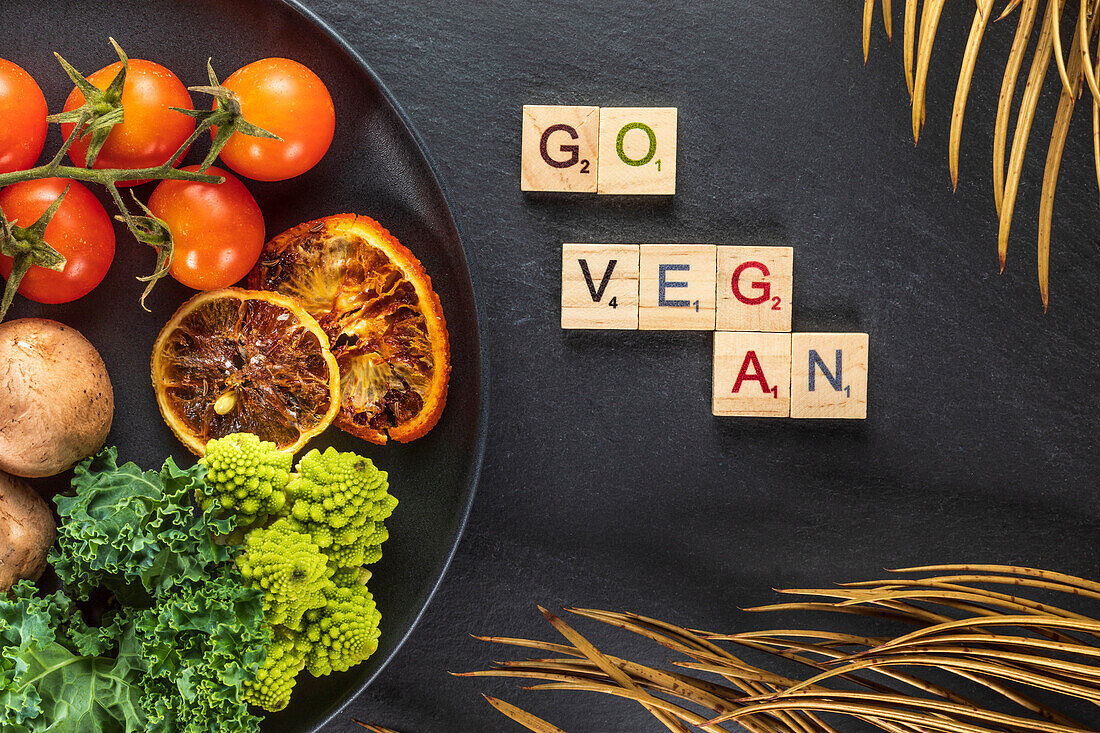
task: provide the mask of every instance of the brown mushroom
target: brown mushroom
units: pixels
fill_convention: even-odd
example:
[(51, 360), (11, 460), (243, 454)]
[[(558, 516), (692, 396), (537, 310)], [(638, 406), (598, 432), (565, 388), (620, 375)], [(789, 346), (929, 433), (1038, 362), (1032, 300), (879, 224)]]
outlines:
[(26, 477), (51, 476), (67, 469), (102, 446), (110, 429), (114, 408), (113, 391), (104, 363), (95, 348), (75, 329), (51, 320), (27, 318), (0, 323), (0, 471)]
[(0, 593), (6, 592), (20, 579), (38, 580), (47, 565), (47, 554), (56, 537), (56, 527), (54, 518), (45, 501), (26, 482), (0, 472)]

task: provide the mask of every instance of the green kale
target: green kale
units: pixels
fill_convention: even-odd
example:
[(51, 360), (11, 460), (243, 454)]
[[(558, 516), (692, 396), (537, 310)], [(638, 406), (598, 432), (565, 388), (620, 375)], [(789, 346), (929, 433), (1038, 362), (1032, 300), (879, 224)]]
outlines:
[(145, 716), (140, 706), (141, 690), (139, 684), (144, 666), (135, 637), (131, 632), (120, 639), (117, 657), (81, 654), (68, 632), (75, 631), (78, 637), (87, 637), (87, 629), (69, 598), (61, 592), (36, 599), (33, 584), (25, 581), (14, 587), (9, 598), (0, 597), (0, 730), (16, 730), (28, 733), (120, 733), (145, 730)]
[[(113, 447), (78, 465), (73, 482), (74, 495), (58, 497), (59, 541), (50, 558), (67, 590), (36, 598), (34, 584), (21, 582), (9, 597), (0, 595), (0, 732), (44, 733), (258, 733), (260, 718), (250, 713), (241, 695), (264, 663), (271, 632), (264, 624), (263, 593), (246, 585), (232, 559), (236, 549), (215, 544), (213, 535), (228, 532), (228, 520), (216, 520), (217, 502), (197, 511), (192, 498), (204, 480), (204, 466), (182, 470), (169, 458), (160, 471), (142, 471), (131, 462), (119, 467)], [(120, 604), (97, 628), (86, 624), (73, 599), (86, 599), (98, 586), (111, 590)]]
[(147, 730), (151, 733), (246, 733), (258, 730), (259, 718), (249, 713), (247, 704), (242, 698), (242, 684), (255, 681), (258, 668), (264, 663), (270, 633), (264, 625), (262, 592), (245, 587), (238, 571), (231, 563), (217, 575), (200, 584), (181, 586), (158, 597), (155, 607), (132, 612), (132, 619), (143, 657), (149, 665), (142, 682), (144, 693), (141, 704), (148, 716)]
[(77, 465), (72, 483), (76, 495), (55, 498), (60, 521), (57, 548), (51, 552), (50, 561), (67, 590), (79, 599), (84, 599), (99, 585), (111, 590), (125, 606), (151, 607), (154, 597), (180, 583), (204, 581), (231, 557), (228, 549), (215, 543), (210, 532), (225, 533), (229, 524), (214, 519), (216, 504), (196, 513), (192, 499), (195, 490), (203, 487), (204, 467), (200, 465), (183, 471), (169, 457), (160, 471), (143, 471), (131, 462), (118, 467), (116, 448), (109, 448)]

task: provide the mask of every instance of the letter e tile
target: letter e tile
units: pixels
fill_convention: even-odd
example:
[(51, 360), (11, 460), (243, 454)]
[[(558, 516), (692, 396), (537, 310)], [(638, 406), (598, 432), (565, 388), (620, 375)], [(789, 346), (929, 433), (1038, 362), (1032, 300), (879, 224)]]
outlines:
[(645, 330), (713, 330), (715, 325), (715, 297), (716, 245), (642, 244), (641, 248), (640, 267), (639, 328)]

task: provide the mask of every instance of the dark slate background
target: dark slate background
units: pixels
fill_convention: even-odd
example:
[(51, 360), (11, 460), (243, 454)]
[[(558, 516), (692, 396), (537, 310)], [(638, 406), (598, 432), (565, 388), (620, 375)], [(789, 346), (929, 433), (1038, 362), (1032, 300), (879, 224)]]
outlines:
[[(1050, 313), (1042, 313), (1034, 272), (1038, 191), (1057, 87), (1052, 70), (1036, 126), (1005, 273), (997, 275), (990, 163), (993, 114), (1013, 21), (993, 26), (983, 48), (966, 121), (959, 191), (952, 194), (946, 163), (947, 125), (972, 3), (949, 3), (933, 58), (926, 130), (914, 149), (900, 55), (901, 2), (891, 49), (876, 14), (870, 65), (863, 67), (860, 44), (861, 2), (834, 0), (512, 2), (310, 0), (309, 5), (358, 48), (402, 102), (442, 169), (480, 272), (492, 375), (490, 439), (480, 489), (454, 564), (419, 628), (379, 679), (349, 707), (350, 714), (410, 733), (520, 730), (481, 701), (480, 691), (502, 696), (573, 732), (664, 730), (629, 702), (579, 694), (522, 692), (512, 681), (456, 679), (446, 674), (524, 655), (473, 641), (467, 633), (554, 637), (535, 604), (630, 609), (720, 631), (763, 628), (776, 622), (737, 609), (774, 600), (772, 589), (879, 577), (882, 567), (952, 561), (1025, 563), (1097, 577), (1098, 384), (1100, 231), (1086, 107), (1082, 103), (1065, 155), (1054, 224)], [(704, 333), (563, 332), (558, 328), (561, 242), (766, 242), (787, 242), (795, 248), (795, 330), (867, 330), (871, 347), (869, 419), (859, 423), (715, 419), (710, 414), (711, 335)], [(521, 194), (519, 187), (520, 112), (524, 103), (679, 107), (678, 195), (671, 199)], [(631, 638), (581, 625), (610, 650), (629, 656), (649, 649)], [(344, 720), (328, 726), (335, 733), (362, 730)]]

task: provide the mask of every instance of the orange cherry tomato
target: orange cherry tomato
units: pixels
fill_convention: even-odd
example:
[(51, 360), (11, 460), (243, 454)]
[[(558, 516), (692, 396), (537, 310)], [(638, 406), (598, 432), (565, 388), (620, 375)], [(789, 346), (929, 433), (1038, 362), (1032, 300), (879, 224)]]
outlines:
[[(170, 273), (181, 284), (199, 290), (211, 290), (230, 286), (244, 277), (256, 263), (265, 241), (265, 228), (262, 214), (255, 200), (241, 181), (222, 169), (211, 167), (207, 172), (227, 178), (222, 184), (168, 180), (163, 181), (154, 189), (148, 204), (153, 214), (166, 222), (173, 236), (174, 252)], [(195, 165), (182, 168), (187, 172), (197, 170)]]
[[(113, 127), (94, 164), (93, 168), (137, 168), (154, 167), (165, 163), (195, 129), (195, 119), (169, 108), (190, 109), (192, 104), (190, 96), (181, 81), (168, 69), (154, 62), (131, 58), (122, 95), (124, 120)], [(122, 64), (120, 60), (92, 74), (87, 78), (96, 88), (105, 89), (115, 77)], [(91, 136), (85, 136), (73, 142), (68, 155), (76, 165), (83, 167)], [(66, 112), (79, 107), (86, 101), (83, 92), (74, 88), (63, 107)], [(61, 125), (62, 134), (66, 139), (75, 125), (69, 123)], [(119, 185), (134, 185), (145, 181), (127, 181)]]
[(9, 61), (0, 59), (0, 156), (0, 174), (33, 167), (43, 150), (47, 128), (47, 106), (42, 91), (32, 77), (19, 66)]
[[(0, 208), (11, 222), (27, 227), (34, 223), (68, 186), (68, 193), (46, 228), (44, 240), (67, 259), (62, 272), (32, 265), (21, 281), (17, 292), (36, 302), (51, 304), (70, 302), (87, 294), (101, 282), (108, 271), (115, 252), (114, 227), (104, 207), (91, 191), (79, 182), (56, 178), (50, 178), (12, 184), (0, 191)], [(0, 272), (6, 280), (13, 269), (13, 258), (0, 255)]]
[(242, 176), (261, 181), (285, 180), (306, 172), (321, 160), (331, 145), (335, 128), (335, 114), (332, 99), (322, 80), (307, 67), (292, 60), (281, 58), (268, 58), (249, 64), (235, 72), (222, 83), (237, 95), (244, 119), (282, 138), (278, 140), (255, 137), (237, 133), (232, 136), (219, 155), (223, 163)]

